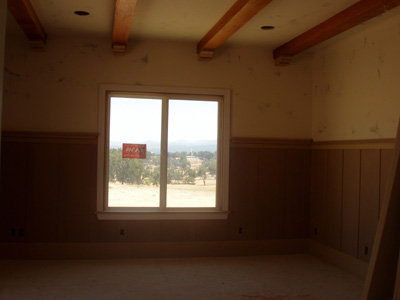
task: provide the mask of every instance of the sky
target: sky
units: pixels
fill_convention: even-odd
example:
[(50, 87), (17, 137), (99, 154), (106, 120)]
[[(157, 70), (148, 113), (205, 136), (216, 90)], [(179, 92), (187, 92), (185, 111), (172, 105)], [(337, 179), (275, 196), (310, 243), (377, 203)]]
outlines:
[[(162, 99), (153, 99), (112, 97), (110, 107), (110, 140), (128, 143), (139, 143), (147, 141), (160, 141), (161, 131)], [(218, 101), (169, 100), (169, 125), (168, 140), (172, 142), (179, 140), (195, 141), (200, 140), (216, 140), (218, 129)]]

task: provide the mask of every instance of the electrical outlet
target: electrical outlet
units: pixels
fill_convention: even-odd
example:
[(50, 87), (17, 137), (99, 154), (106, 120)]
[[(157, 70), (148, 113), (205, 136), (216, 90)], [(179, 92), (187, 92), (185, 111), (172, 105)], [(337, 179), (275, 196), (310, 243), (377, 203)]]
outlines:
[(120, 229), (120, 237), (124, 237), (125, 235), (125, 229)]

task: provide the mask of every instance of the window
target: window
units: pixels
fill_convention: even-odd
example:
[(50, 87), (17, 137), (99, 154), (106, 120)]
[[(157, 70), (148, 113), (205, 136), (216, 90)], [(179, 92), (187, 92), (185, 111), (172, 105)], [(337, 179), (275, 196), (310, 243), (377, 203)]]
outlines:
[(230, 98), (228, 90), (185, 88), (170, 88), (135, 86), (115, 86), (103, 85), (100, 90), (99, 117), (98, 170), (98, 193), (97, 209), (99, 219), (181, 219), (226, 218), (228, 207), (229, 127)]

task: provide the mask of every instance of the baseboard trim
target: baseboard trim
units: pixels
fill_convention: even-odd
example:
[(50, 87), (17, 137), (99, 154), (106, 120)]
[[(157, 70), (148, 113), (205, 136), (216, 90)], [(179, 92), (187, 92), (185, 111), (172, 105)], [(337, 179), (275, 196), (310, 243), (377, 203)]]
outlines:
[(57, 259), (124, 259), (147, 258), (170, 258), (205, 257), (249, 256), (264, 255), (300, 254), (307, 253), (327, 262), (352, 274), (362, 279), (367, 275), (368, 264), (351, 256), (324, 245), (315, 241), (304, 239), (292, 239), (288, 240), (260, 240), (238, 241), (194, 242), (171, 242), (127, 243), (0, 243), (0, 259), (16, 259), (20, 260), (27, 259), (52, 260)]
[(0, 243), (0, 259), (121, 259), (146, 258), (166, 258), (189, 257), (211, 257), (234, 256), (249, 256), (279, 254), (292, 254), (307, 253), (307, 240), (303, 239), (296, 239), (292, 240), (277, 240), (267, 241), (263, 240), (241, 241), (201, 242), (166, 242), (144, 243)]
[(315, 241), (309, 239), (308, 244), (308, 252), (312, 255), (317, 257), (323, 260), (356, 276), (364, 280), (368, 269), (368, 263), (360, 260), (349, 255), (343, 252), (339, 251)]

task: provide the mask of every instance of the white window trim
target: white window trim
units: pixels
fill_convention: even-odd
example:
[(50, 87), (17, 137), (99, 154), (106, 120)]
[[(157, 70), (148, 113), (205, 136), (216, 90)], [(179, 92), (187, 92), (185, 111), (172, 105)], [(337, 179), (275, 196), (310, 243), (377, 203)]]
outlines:
[[(202, 219), (226, 219), (228, 215), (229, 183), (229, 151), (230, 129), (230, 90), (224, 89), (195, 88), (179, 87), (142, 86), (134, 85), (119, 85), (101, 84), (99, 90), (98, 136), (97, 193), (97, 215), (99, 220), (152, 220), (185, 219), (195, 220)], [(157, 208), (153, 209), (121, 208), (111, 208), (107, 207), (105, 202), (106, 184), (105, 150), (107, 118), (106, 99), (110, 93), (125, 93), (129, 94), (142, 93), (166, 94), (181, 95), (216, 96), (223, 97), (222, 105), (220, 114), (223, 138), (218, 142), (222, 148), (218, 155), (218, 161), (221, 172), (219, 187), (217, 194), (221, 202), (220, 207), (214, 208), (182, 208), (168, 209), (168, 211), (157, 211)]]

